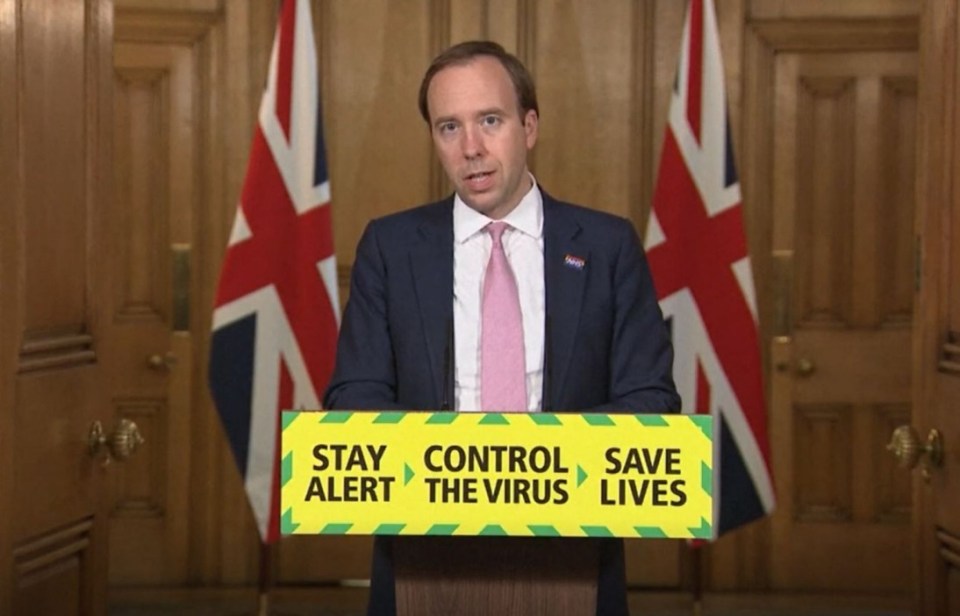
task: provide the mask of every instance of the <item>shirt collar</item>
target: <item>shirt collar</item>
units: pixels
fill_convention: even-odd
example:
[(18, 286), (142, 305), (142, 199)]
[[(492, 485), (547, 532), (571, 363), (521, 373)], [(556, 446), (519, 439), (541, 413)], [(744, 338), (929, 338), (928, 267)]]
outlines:
[[(542, 194), (535, 179), (531, 174), (532, 186), (519, 203), (503, 220), (513, 228), (535, 239), (541, 239), (543, 228), (543, 205)], [(457, 194), (454, 198), (454, 208), (453, 213), (455, 242), (464, 243), (482, 230), (494, 220), (470, 208)]]

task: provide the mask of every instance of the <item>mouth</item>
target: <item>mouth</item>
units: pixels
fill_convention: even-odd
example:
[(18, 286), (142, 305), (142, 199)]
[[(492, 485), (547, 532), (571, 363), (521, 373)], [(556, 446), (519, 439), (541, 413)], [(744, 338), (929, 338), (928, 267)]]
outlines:
[(487, 188), (492, 182), (494, 172), (490, 171), (476, 171), (468, 174), (464, 176), (464, 180), (467, 186), (475, 190)]

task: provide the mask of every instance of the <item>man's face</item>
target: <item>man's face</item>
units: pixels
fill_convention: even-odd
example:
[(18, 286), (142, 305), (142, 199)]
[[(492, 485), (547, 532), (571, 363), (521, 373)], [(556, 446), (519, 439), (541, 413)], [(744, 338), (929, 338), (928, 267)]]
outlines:
[(521, 118), (516, 92), (505, 68), (493, 57), (479, 56), (466, 64), (449, 66), (437, 73), (430, 83), (427, 95), (432, 137), (441, 163), (460, 197), (469, 207), (494, 219), (501, 219), (513, 210), (531, 186), (527, 168), (527, 153), (535, 144), (538, 134), (538, 119), (535, 111), (530, 110)]

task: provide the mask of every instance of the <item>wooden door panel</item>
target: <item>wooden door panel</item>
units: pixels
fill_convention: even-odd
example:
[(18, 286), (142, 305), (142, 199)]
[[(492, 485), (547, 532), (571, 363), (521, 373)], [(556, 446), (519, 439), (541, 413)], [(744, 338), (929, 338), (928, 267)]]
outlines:
[(779, 505), (773, 519), (771, 581), (775, 588), (888, 592), (908, 590), (909, 560), (897, 557), (909, 552), (909, 484), (895, 479), (894, 464), (883, 456), (890, 425), (910, 418), (910, 352), (912, 304), (911, 234), (916, 95), (916, 54), (912, 52), (844, 51), (831, 53), (787, 52), (775, 59), (774, 160), (773, 250), (790, 256), (792, 276), (781, 302), (788, 305), (787, 334), (776, 340), (771, 418)]
[(0, 107), (4, 138), (0, 144), (5, 198), (0, 219), (0, 316), (0, 385), (3, 395), (0, 425), (6, 440), (1, 444), (9, 468), (0, 484), (4, 513), (0, 518), (0, 556), (5, 570), (0, 571), (0, 614), (103, 614), (105, 606), (106, 537), (103, 493), (109, 471), (88, 451), (88, 436), (94, 420), (108, 421), (103, 367), (104, 315), (101, 296), (108, 272), (99, 258), (110, 185), (102, 182), (110, 160), (109, 126), (110, 102), (111, 7), (107, 0), (54, 0), (43, 3), (10, 0), (3, 2), (4, 37), (20, 44), (4, 48), (3, 89), (9, 102)]
[(914, 539), (918, 560), (914, 578), (917, 589), (917, 613), (921, 616), (947, 616), (960, 612), (960, 458), (957, 454), (960, 441), (960, 298), (960, 191), (956, 178), (960, 165), (960, 134), (957, 119), (960, 84), (957, 80), (960, 13), (957, 0), (932, 0), (925, 3), (921, 20), (921, 95), (918, 111), (919, 142), (917, 184), (918, 205), (916, 219), (919, 248), (917, 299), (917, 327), (914, 345), (915, 415), (911, 424), (924, 442), (931, 429), (940, 430), (945, 452), (941, 466), (930, 468), (928, 477), (914, 471)]
[[(79, 333), (84, 323), (87, 278), (86, 259), (76, 257), (83, 254), (87, 239), (86, 151), (84, 140), (87, 108), (75, 99), (84, 90), (85, 46), (83, 20), (89, 6), (82, 2), (57, 0), (49, 3), (21, 2), (21, 29), (24, 77), (21, 82), (22, 109), (19, 119), (24, 177), (24, 200), (31, 206), (24, 210), (25, 222), (24, 262), (25, 270), (24, 293), (25, 309), (23, 322), (28, 340), (56, 331)], [(50, 181), (51, 170), (57, 170), (57, 181)], [(50, 301), (53, 288), (57, 293), (58, 301)]]
[(199, 174), (197, 162), (199, 156), (197, 98), (201, 78), (197, 50), (179, 40), (159, 43), (145, 37), (140, 41), (124, 38), (115, 45), (114, 64), (115, 147), (114, 198), (116, 231), (109, 256), (114, 273), (111, 294), (111, 361), (113, 417), (136, 421), (145, 440), (143, 447), (118, 472), (112, 486), (110, 578), (111, 585), (174, 584), (185, 581), (188, 567), (189, 484), (192, 464), (191, 395), (193, 365), (189, 295), (192, 224)]
[(91, 614), (90, 603), (98, 578), (102, 581), (102, 577), (94, 569), (98, 557), (93, 551), (95, 544), (102, 540), (92, 535), (95, 524), (93, 519), (87, 518), (53, 531), (41, 537), (24, 543), (13, 552), (14, 568), (16, 578), (14, 614)]
[(939, 611), (935, 612), (929, 609), (921, 614), (951, 615), (960, 612), (960, 536), (941, 529), (936, 533), (937, 545), (937, 551), (940, 557), (938, 564), (939, 573), (936, 578), (924, 581), (924, 584), (933, 587), (936, 599), (939, 604)]
[(213, 290), (243, 176), (255, 113), (248, 101), (263, 82), (277, 3), (222, 3), (205, 0), (185, 0), (174, 5), (162, 0), (115, 0), (114, 115), (116, 162), (111, 176), (114, 192), (110, 248), (105, 255), (115, 272), (108, 293), (113, 416), (137, 421), (147, 442), (123, 467), (112, 481), (110, 581), (114, 587), (176, 587), (190, 583), (241, 585), (256, 581), (256, 533), (236, 469), (208, 394), (204, 378)]
[(81, 521), (95, 515), (102, 483), (107, 478), (106, 469), (88, 454), (87, 437), (95, 420), (105, 420), (107, 411), (100, 386), (100, 369), (91, 363), (80, 367), (62, 368), (45, 373), (23, 374), (16, 379), (17, 403), (13, 430), (19, 441), (11, 502), (15, 512), (13, 534), (22, 540), (34, 539), (51, 529)]
[[(936, 482), (932, 486), (937, 498), (937, 514), (934, 529), (939, 545), (940, 564), (946, 578), (943, 587), (947, 605), (946, 614), (960, 613), (960, 461), (957, 456), (960, 451), (960, 364), (960, 350), (956, 349), (960, 341), (960, 328), (951, 332), (942, 359), (951, 362), (950, 369), (940, 369), (937, 414), (929, 425), (941, 431), (947, 451), (946, 463), (935, 475)], [(958, 247), (960, 236), (960, 202), (955, 200), (952, 208), (954, 227), (951, 239), (954, 250)], [(948, 279), (954, 289), (960, 288), (956, 278), (960, 276), (960, 254), (955, 254), (950, 261), (951, 266)], [(960, 325), (960, 298), (951, 297), (951, 320), (954, 325)]]
[[(909, 327), (879, 329), (846, 328), (835, 330), (814, 329), (804, 330), (802, 336), (797, 336), (793, 346), (794, 361), (789, 367), (795, 378), (793, 399), (796, 404), (814, 404), (840, 400), (850, 403), (869, 405), (905, 402), (909, 394), (911, 333)], [(806, 365), (801, 365), (801, 360), (809, 360), (810, 375), (803, 374)]]

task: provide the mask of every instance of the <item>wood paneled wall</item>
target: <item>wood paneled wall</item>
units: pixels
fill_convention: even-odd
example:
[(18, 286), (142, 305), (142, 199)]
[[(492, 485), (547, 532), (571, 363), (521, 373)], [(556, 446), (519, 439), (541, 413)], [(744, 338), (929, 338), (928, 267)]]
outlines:
[[(449, 190), (441, 169), (434, 159), (428, 131), (416, 109), (416, 94), (422, 74), (431, 57), (451, 43), (470, 38), (491, 38), (519, 56), (536, 76), (541, 110), (541, 135), (531, 163), (541, 185), (558, 196), (631, 218), (642, 229), (645, 224), (679, 46), (684, 7), (682, 2), (550, 2), (490, 0), (396, 1), (366, 0), (348, 3), (320, 1), (314, 5), (320, 43), (329, 159), (337, 215), (335, 219), (338, 256), (343, 266), (352, 262), (356, 240), (369, 219), (447, 195)], [(719, 3), (725, 51), (735, 60), (739, 55), (744, 9), (742, 0)], [(732, 61), (727, 70), (736, 104), (739, 62)]]
[[(678, 54), (685, 3), (675, 0), (314, 0), (314, 7), (342, 299), (358, 238), (369, 219), (443, 196), (449, 191), (415, 102), (420, 78), (431, 57), (453, 41), (487, 37), (503, 43), (530, 67), (538, 83), (542, 133), (531, 163), (541, 186), (557, 196), (627, 217), (644, 231)], [(717, 1), (734, 143), (739, 162), (764, 343), (790, 338), (823, 293), (849, 282), (841, 270), (822, 280), (804, 278), (776, 258), (778, 229), (799, 243), (826, 233), (807, 264), (830, 270), (833, 249), (846, 250), (846, 239), (827, 228), (832, 220), (852, 234), (874, 219), (886, 220), (854, 268), (879, 257), (864, 293), (884, 300), (856, 307), (865, 327), (877, 329), (884, 315), (898, 315), (900, 336), (910, 336), (910, 233), (895, 225), (912, 217), (913, 60), (919, 0), (721, 0)], [(118, 161), (118, 178), (155, 157), (174, 162), (189, 154), (194, 163), (178, 176), (192, 188), (171, 187), (153, 201), (164, 219), (189, 221), (186, 237), (159, 239), (190, 248), (190, 335), (169, 333), (182, 356), (160, 394), (164, 447), (155, 448), (150, 463), (164, 470), (168, 488), (189, 489), (189, 502), (157, 510), (173, 551), (148, 567), (126, 568), (133, 551), (116, 546), (113, 578), (116, 584), (239, 584), (256, 580), (257, 542), (241, 485), (206, 390), (205, 371), (213, 291), (242, 179), (275, 24), (275, 3), (225, 0), (116, 0), (117, 90), (123, 117), (189, 123), (190, 139), (179, 144), (170, 138), (127, 144), (141, 155)], [(798, 514), (793, 503), (820, 497), (796, 481), (817, 481), (817, 474), (796, 475), (795, 460), (777, 457), (778, 492), (796, 495), (776, 517), (724, 538), (706, 552), (707, 586), (714, 589), (829, 588), (831, 583), (805, 577), (791, 565), (771, 570), (770, 561), (790, 557), (780, 552)], [(771, 424), (780, 452), (813, 446), (816, 454), (856, 440), (851, 456), (870, 455), (882, 435), (884, 422), (851, 418), (909, 415), (898, 397), (889, 404), (838, 411), (843, 430), (802, 441), (802, 430), (817, 431), (816, 414), (795, 414), (793, 375), (773, 370), (777, 361), (794, 362), (794, 347), (766, 347), (771, 396)], [(313, 545), (295, 539), (281, 547), (280, 580), (299, 581), (366, 576), (368, 541), (352, 538)], [(675, 588), (685, 584), (687, 553), (676, 545), (632, 542), (629, 549), (630, 579), (636, 584)], [(855, 519), (871, 526), (867, 541), (904, 532), (904, 512), (892, 523), (857, 505)], [(870, 474), (893, 511), (907, 500), (905, 482), (887, 484)], [(877, 195), (881, 209), (852, 212), (848, 191), (855, 189), (865, 202)], [(823, 52), (833, 53), (842, 67), (829, 76), (814, 63)], [(861, 498), (848, 489), (863, 477), (848, 474), (844, 497)], [(188, 73), (181, 86), (173, 86), (178, 61)], [(829, 474), (831, 460), (824, 457), (813, 470)], [(176, 103), (189, 105), (189, 117), (175, 115)], [(870, 149), (891, 151), (885, 159), (869, 158)], [(140, 473), (141, 489), (150, 492), (148, 474)], [(161, 73), (167, 85), (145, 87)], [(861, 112), (880, 123), (859, 124)], [(793, 141), (783, 141), (792, 129), (802, 131)], [(876, 590), (875, 580), (861, 590)]]
[(108, 475), (88, 452), (87, 438), (96, 422), (106, 423), (106, 377), (103, 361), (106, 270), (97, 264), (107, 228), (111, 162), (110, 123), (112, 12), (108, 0), (54, 0), (42, 3), (19, 0), (1, 0), (0, 11), (0, 195), (0, 447), (0, 614), (93, 614), (105, 611), (107, 518), (101, 497)]

